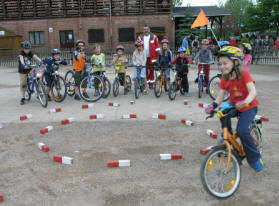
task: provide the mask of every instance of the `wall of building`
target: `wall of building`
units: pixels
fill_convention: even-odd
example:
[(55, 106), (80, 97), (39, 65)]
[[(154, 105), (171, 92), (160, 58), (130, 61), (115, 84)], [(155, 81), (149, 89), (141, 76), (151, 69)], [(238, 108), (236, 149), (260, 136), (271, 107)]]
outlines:
[[(44, 33), (45, 44), (37, 47), (46, 48), (60, 48), (60, 36), (59, 31), (66, 30), (73, 30), (74, 37), (74, 41), (81, 39), (85, 40), (87, 44), (87, 48), (91, 48), (95, 44), (88, 44), (88, 29), (104, 29), (104, 35), (105, 41), (104, 43), (100, 43), (104, 51), (110, 51), (111, 47), (110, 34), (110, 28), (112, 28), (112, 47), (115, 48), (119, 44), (118, 39), (118, 28), (134, 28), (136, 34), (143, 31), (144, 24), (153, 27), (165, 27), (166, 36), (169, 40), (172, 48), (174, 44), (174, 29), (173, 22), (170, 15), (132, 15), (130, 16), (112, 16), (112, 24), (110, 25), (109, 17), (91, 17), (69, 18), (46, 19), (26, 20), (20, 20), (0, 21), (0, 26), (1, 26), (12, 31), (17, 35), (23, 36), (23, 40), (29, 40), (29, 32), (36, 31), (43, 31)], [(133, 42), (128, 42), (122, 43), (121, 44), (133, 50), (134, 46)], [(53, 28), (53, 32), (49, 32), (49, 28)]]

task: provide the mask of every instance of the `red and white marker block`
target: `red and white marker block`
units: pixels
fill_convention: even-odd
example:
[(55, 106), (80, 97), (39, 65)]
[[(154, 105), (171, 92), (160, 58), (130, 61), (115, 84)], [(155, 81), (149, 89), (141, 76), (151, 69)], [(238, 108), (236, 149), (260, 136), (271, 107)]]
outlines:
[(206, 134), (215, 139), (217, 138), (217, 134), (210, 129), (207, 129)]
[(53, 108), (55, 109), (50, 109), (49, 112), (52, 113), (61, 112), (63, 110), (60, 108)]
[(47, 133), (53, 130), (53, 126), (47, 126), (47, 127), (40, 130), (40, 133), (43, 134)]
[(166, 115), (164, 114), (153, 113), (152, 116), (153, 119), (164, 119), (162, 120), (166, 119)]
[(136, 114), (124, 114), (122, 117), (122, 119), (132, 119), (137, 118)]
[(130, 104), (132, 105), (135, 104), (135, 100), (130, 100)]
[(64, 164), (70, 165), (73, 164), (73, 158), (65, 156), (59, 155), (54, 155), (53, 158), (54, 161), (57, 162)]
[(0, 193), (0, 202), (1, 204), (4, 200), (4, 197), (2, 193)]
[(121, 105), (118, 103), (109, 102), (108, 105), (108, 106), (119, 107)]
[(209, 106), (208, 104), (200, 103), (198, 103), (198, 106), (202, 108), (205, 108)]
[(93, 114), (95, 115), (91, 115), (90, 114), (89, 119), (103, 119), (104, 118), (104, 114)]
[(183, 119), (182, 118), (181, 123), (186, 125), (189, 126), (193, 126), (194, 124), (191, 120)]
[(174, 153), (172, 154), (160, 154), (160, 159), (163, 160), (173, 160), (182, 159), (183, 157), (183, 155), (179, 153)]
[(84, 109), (93, 108), (94, 104), (92, 103), (90, 104), (82, 105), (82, 109)]
[(260, 119), (260, 120), (268, 122), (269, 120), (269, 118), (259, 115), (257, 115), (256, 114), (255, 119)]
[(188, 101), (186, 100), (184, 100), (184, 105), (188, 105)]
[(23, 121), (24, 120), (31, 119), (32, 118), (32, 114), (28, 114), (26, 115), (20, 116), (20, 120)]
[(64, 125), (72, 123), (74, 120), (75, 119), (71, 117), (66, 119), (65, 119), (61, 121), (61, 124)]
[(108, 160), (107, 163), (107, 167), (112, 167), (110, 168), (115, 167), (130, 167), (130, 160)]
[(45, 152), (49, 152), (50, 148), (49, 150), (49, 146), (48, 146), (43, 143), (38, 143), (38, 148), (43, 151)]
[(200, 154), (205, 155), (209, 152), (210, 152), (213, 146), (211, 146), (204, 148), (200, 149)]

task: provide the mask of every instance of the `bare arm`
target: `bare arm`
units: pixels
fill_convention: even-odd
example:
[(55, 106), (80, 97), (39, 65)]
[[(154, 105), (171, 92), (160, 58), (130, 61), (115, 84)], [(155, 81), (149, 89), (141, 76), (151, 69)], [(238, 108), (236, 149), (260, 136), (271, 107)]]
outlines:
[(19, 55), (19, 57), (21, 64), (24, 64), (24, 60), (22, 55)]
[(225, 94), (226, 91), (222, 89), (221, 88), (218, 94), (218, 96), (215, 101), (217, 104), (218, 105), (219, 105), (223, 102)]
[(41, 62), (41, 59), (36, 55), (33, 56), (33, 57), (36, 61)]
[(256, 93), (256, 91), (255, 84), (252, 82), (250, 82), (246, 84), (247, 88), (249, 93), (245, 100), (248, 104), (250, 103), (255, 99), (257, 91)]

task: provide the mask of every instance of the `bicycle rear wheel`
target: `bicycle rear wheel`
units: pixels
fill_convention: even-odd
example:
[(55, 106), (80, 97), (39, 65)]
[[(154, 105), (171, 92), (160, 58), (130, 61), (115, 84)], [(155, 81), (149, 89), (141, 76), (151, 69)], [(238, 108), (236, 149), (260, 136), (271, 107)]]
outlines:
[(31, 86), (28, 78), (27, 80), (27, 86), (24, 96), (25, 100), (30, 101), (32, 93), (30, 88)]
[(168, 93), (168, 95), (170, 100), (174, 100), (176, 97), (177, 87), (176, 82), (173, 82), (170, 86)]
[(155, 96), (158, 98), (161, 96), (162, 92), (161, 83), (161, 79), (160, 78), (156, 78), (155, 82), (154, 91)]
[(120, 85), (119, 80), (120, 79), (116, 78), (115, 79), (113, 83), (113, 93), (114, 97), (117, 97), (119, 93), (119, 83)]
[(58, 102), (62, 102), (65, 98), (67, 93), (67, 88), (65, 82), (65, 81), (61, 76), (57, 76), (57, 78), (53, 80), (52, 84), (51, 85), (51, 89), (50, 87), (51, 94), (54, 100), (54, 101)]
[(107, 79), (109, 78), (104, 77), (103, 80), (104, 86), (104, 90), (102, 98), (107, 98), (109, 96), (111, 89), (111, 84), (109, 80)]
[(254, 141), (256, 145), (258, 150), (262, 156), (263, 149), (263, 146), (262, 137), (261, 133), (257, 125), (255, 124), (257, 123), (253, 123), (250, 127), (250, 134)]
[(211, 195), (217, 198), (222, 199), (228, 198), (236, 192), (239, 186), (241, 179), (241, 172), (240, 168), (239, 163), (233, 151), (231, 157), (229, 168), (227, 174), (225, 170), (226, 170), (228, 155), (226, 148), (222, 146), (214, 149), (206, 156), (203, 163), (201, 167), (201, 181), (206, 191)]
[(48, 103), (48, 99), (45, 89), (44, 85), (40, 79), (36, 80), (35, 81), (36, 94), (40, 102), (40, 103), (43, 107), (47, 107)]
[(131, 92), (132, 84), (131, 77), (128, 75), (126, 75), (126, 86), (129, 92), (130, 90)]
[(65, 82), (67, 89), (67, 93), (69, 96), (73, 96), (75, 93), (75, 84), (74, 75), (75, 75), (74, 71), (70, 70), (65, 74)]
[(102, 79), (97, 75), (92, 75), (92, 74), (88, 76), (85, 76), (82, 80), (80, 84), (79, 91), (80, 95), (82, 99), (88, 102), (95, 102), (99, 100), (102, 96), (104, 91), (103, 89), (104, 87)]

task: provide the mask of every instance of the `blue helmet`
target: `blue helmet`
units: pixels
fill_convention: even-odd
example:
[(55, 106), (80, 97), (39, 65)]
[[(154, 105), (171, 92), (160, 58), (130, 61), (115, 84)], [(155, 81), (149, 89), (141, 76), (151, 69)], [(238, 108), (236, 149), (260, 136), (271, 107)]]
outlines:
[(221, 48), (225, 46), (230, 46), (230, 43), (227, 41), (218, 41), (218, 43)]
[(25, 42), (21, 42), (21, 47), (24, 49), (31, 49), (32, 47), (31, 43), (28, 41), (23, 41)]
[(59, 54), (62, 52), (58, 49), (52, 49), (51, 52), (52, 55)]
[(186, 48), (184, 47), (180, 47), (177, 52), (179, 53), (184, 52), (186, 52)]

